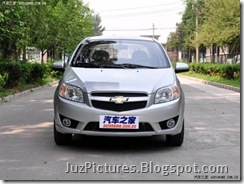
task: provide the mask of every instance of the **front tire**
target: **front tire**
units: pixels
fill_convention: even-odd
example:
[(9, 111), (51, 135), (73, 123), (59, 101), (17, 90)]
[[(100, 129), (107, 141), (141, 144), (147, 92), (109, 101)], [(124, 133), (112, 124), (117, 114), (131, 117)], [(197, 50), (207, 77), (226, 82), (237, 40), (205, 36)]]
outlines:
[(63, 134), (57, 131), (56, 129), (55, 122), (54, 124), (54, 139), (56, 144), (59, 145), (67, 145), (71, 144), (72, 140), (72, 134)]
[(166, 141), (169, 145), (174, 146), (181, 146), (184, 140), (184, 121), (183, 124), (182, 129), (180, 133), (175, 135), (167, 135), (166, 137)]

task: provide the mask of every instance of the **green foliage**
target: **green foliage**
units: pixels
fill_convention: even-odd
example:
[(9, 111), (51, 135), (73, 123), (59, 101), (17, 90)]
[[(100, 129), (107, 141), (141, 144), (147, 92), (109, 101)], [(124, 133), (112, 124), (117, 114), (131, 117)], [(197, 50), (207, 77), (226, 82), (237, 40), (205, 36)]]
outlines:
[(179, 47), (178, 36), (176, 32), (171, 32), (169, 36), (168, 35), (167, 50), (170, 51), (174, 51), (174, 49), (177, 49), (178, 51)]
[(195, 42), (208, 44), (215, 43), (220, 46), (224, 46), (225, 44), (229, 44), (233, 43), (237, 40), (236, 39), (240, 41), (240, 1), (236, 0), (205, 0), (205, 9), (203, 9), (204, 13), (204, 20), (202, 26), (199, 27), (198, 32), (199, 38), (197, 38)]
[(1, 83), (1, 87), (9, 88), (14, 87), (21, 83), (24, 84), (32, 84), (37, 82), (41, 82), (45, 77), (45, 76), (47, 73), (47, 66), (45, 65), (40, 64), (36, 63), (32, 64), (23, 62), (1, 62), (0, 65), (0, 72), (1, 78), (0, 80), (4, 82), (0, 82)]
[(52, 68), (52, 66), (55, 61), (56, 60), (51, 60), (49, 59), (46, 64), (45, 63), (47, 73), (50, 77), (58, 79), (62, 76), (63, 73), (59, 71), (54, 71)]
[(184, 12), (182, 16), (182, 21), (178, 24), (175, 32), (170, 34), (168, 38), (168, 43), (170, 50), (179, 49), (190, 52), (194, 51), (196, 46), (204, 46), (208, 47), (214, 44), (222, 48), (226, 46), (230, 48), (230, 55), (236, 55), (240, 53), (240, 1), (236, 0), (185, 0), (186, 7)]
[(54, 20), (53, 25), (50, 27), (53, 29), (54, 33), (54, 38), (55, 42), (50, 44), (55, 46), (60, 51), (64, 53), (71, 54), (79, 42), (85, 37), (93, 35), (93, 27), (91, 11), (89, 8), (80, 1), (74, 0), (70, 0), (65, 3), (63, 1), (59, 1), (53, 9), (52, 11), (52, 15)]
[(208, 63), (191, 63), (190, 66), (190, 70), (196, 73), (212, 76), (219, 76), (225, 79), (231, 79), (240, 78), (240, 64), (234, 65), (229, 64), (225, 65), (224, 64)]
[(1, 75), (0, 73), (0, 92), (2, 90), (6, 83), (6, 74)]
[(0, 18), (0, 47), (1, 57), (5, 59), (10, 59), (16, 55), (17, 51), (17, 46), (19, 42), (19, 41), (23, 35), (24, 29), (22, 17), (24, 13), (26, 7), (22, 6), (15, 6), (5, 5), (1, 3), (0, 6), (1, 17)]
[(198, 32), (198, 37), (193, 41), (196, 43), (202, 43), (208, 46), (214, 43), (216, 43), (219, 47), (223, 47), (227, 45), (230, 47), (230, 54), (240, 54), (240, 2), (237, 0), (206, 0), (206, 7), (204, 10), (205, 12), (203, 25), (199, 27)]
[(240, 88), (240, 83), (241, 85), (240, 78), (228, 79), (223, 78), (220, 76), (212, 76), (196, 73), (192, 71), (188, 71), (190, 72), (181, 73), (180, 75), (183, 75), (196, 78), (202, 79), (208, 81), (217, 83), (224, 84)]
[(100, 26), (101, 22), (101, 16), (100, 18), (99, 14), (96, 14), (92, 16), (92, 20), (94, 31), (94, 35), (102, 35), (102, 33), (105, 29), (105, 26), (104, 28), (101, 24)]
[(174, 69), (176, 69), (176, 67), (177, 61), (171, 61), (171, 63)]
[[(69, 55), (80, 41), (85, 37), (94, 35), (94, 29), (101, 29), (100, 31), (105, 30), (101, 27), (99, 27), (100, 21), (98, 14), (95, 23), (92, 16), (92, 12), (88, 6), (84, 5), (82, 1), (74, 0), (52, 0), (48, 1), (44, 0), (39, 0), (37, 5), (23, 5), (19, 4), (18, 1), (13, 1), (14, 5), (8, 5), (8, 3), (0, 3), (0, 56), (4, 61), (9, 60), (17, 60), (20, 54), (23, 53), (24, 60), (25, 58), (26, 47), (29, 46), (34, 47), (40, 50), (44, 53), (46, 49), (54, 51), (57, 50), (63, 54)], [(96, 24), (97, 28), (94, 27)]]
[(184, 14), (183, 12), (182, 20), (184, 36), (184, 40), (183, 47), (184, 49), (188, 49), (191, 45), (190, 45), (192, 37), (196, 36), (195, 35), (196, 19), (196, 7), (194, 3), (195, 2), (191, 0), (187, 0), (189, 1), (186, 1), (186, 8)]
[(19, 64), (10, 62), (6, 63), (8, 64), (2, 63), (0, 63), (0, 67), (1, 69), (0, 73), (7, 73), (8, 75), (8, 77), (6, 81), (6, 85), (4, 86), (8, 87), (12, 87), (17, 85), (22, 79), (22, 73), (23, 69), (21, 68)]
[[(202, 10), (204, 6), (204, 0), (185, 0), (186, 7), (184, 13), (183, 13), (181, 22), (176, 24), (176, 31), (171, 33), (170, 34), (167, 41), (167, 47), (172, 51), (179, 51), (177, 50), (187, 51), (189, 56), (195, 51), (196, 44), (192, 41), (196, 36), (196, 18), (198, 21), (198, 25), (202, 24), (203, 20), (202, 15)], [(189, 57), (189, 60), (191, 63), (191, 57)]]
[(33, 63), (35, 64), (31, 64), (29, 75), (26, 81), (28, 83), (33, 83), (43, 80), (41, 79), (45, 79), (44, 78), (47, 73), (47, 69), (46, 65), (39, 64), (37, 63)]

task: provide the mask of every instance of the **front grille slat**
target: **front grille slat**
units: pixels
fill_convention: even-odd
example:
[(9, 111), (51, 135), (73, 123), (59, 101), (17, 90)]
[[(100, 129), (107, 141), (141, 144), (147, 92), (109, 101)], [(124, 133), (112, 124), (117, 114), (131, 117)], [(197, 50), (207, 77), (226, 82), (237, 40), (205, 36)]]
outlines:
[(109, 102), (94, 100), (92, 100), (92, 106), (96, 108), (106, 110), (117, 111), (117, 112), (133, 110), (145, 108), (147, 103), (147, 101), (142, 101), (130, 102), (126, 102), (122, 104), (117, 104), (113, 102)]
[(145, 93), (129, 93), (113, 92), (104, 93), (102, 92), (95, 92), (91, 93), (91, 96), (104, 97), (113, 97), (117, 96), (130, 97), (145, 97), (149, 96)]

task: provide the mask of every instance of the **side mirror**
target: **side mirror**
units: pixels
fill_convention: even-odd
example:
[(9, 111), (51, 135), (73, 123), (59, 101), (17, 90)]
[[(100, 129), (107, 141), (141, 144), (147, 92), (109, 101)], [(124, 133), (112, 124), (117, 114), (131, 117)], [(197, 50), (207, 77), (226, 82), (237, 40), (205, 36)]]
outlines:
[(65, 68), (64, 63), (63, 61), (57, 61), (59, 62), (54, 62), (52, 66), (52, 69), (56, 71), (60, 71), (64, 72)]
[(189, 71), (189, 65), (185, 63), (178, 63), (177, 61), (175, 71), (177, 73), (185, 72)]

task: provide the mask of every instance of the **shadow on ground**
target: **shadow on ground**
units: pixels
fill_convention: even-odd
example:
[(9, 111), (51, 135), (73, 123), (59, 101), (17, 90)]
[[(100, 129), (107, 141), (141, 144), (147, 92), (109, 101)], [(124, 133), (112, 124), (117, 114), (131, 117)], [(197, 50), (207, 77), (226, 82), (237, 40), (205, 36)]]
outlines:
[(140, 137), (104, 137), (90, 136), (76, 135), (73, 137), (73, 141), (71, 145), (66, 147), (65, 149), (69, 149), (78, 151), (79, 150), (83, 152), (86, 151), (90, 152), (90, 151), (114, 153), (121, 152), (128, 152), (126, 153), (132, 152), (144, 152), (157, 151), (177, 149), (177, 147), (173, 147), (169, 146), (166, 142), (165, 136)]

